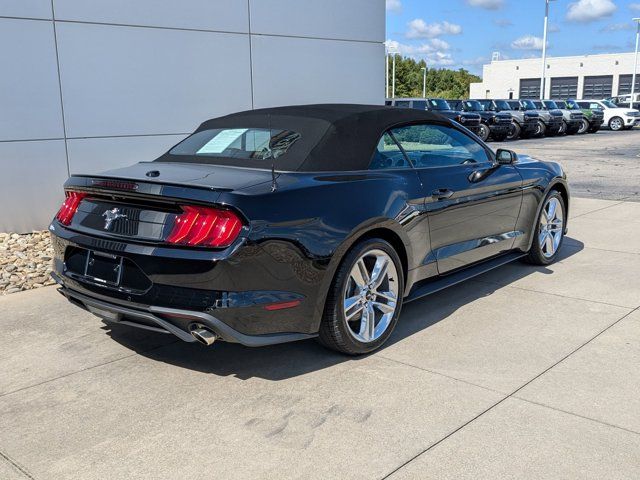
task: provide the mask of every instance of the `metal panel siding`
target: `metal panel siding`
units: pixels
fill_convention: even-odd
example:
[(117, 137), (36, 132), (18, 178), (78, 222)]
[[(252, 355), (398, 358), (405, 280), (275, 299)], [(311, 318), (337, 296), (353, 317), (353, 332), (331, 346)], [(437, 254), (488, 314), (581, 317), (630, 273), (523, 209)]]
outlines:
[(51, 22), (43, 21), (0, 18), (0, 140), (50, 139), (63, 137), (61, 106), (58, 83), (54, 42), (53, 26)]
[(589, 76), (585, 77), (582, 98), (587, 99), (601, 99), (611, 97), (612, 93), (613, 75), (601, 75), (599, 76)]
[[(632, 74), (619, 75), (619, 80), (618, 95), (630, 94), (631, 92)], [(640, 93), (640, 72), (636, 76), (635, 88), (634, 93)]]
[(384, 45), (385, 11), (384, 0), (189, 0), (0, 0), (0, 17), (25, 17), (29, 19), (0, 18), (0, 230), (21, 232), (45, 228), (63, 199), (62, 185), (70, 169), (71, 173), (91, 173), (155, 158), (206, 119), (227, 113), (268, 105), (333, 102), (383, 103), (384, 99)]
[(528, 99), (536, 98), (536, 99), (540, 97), (540, 85), (541, 81), (540, 78), (530, 78), (526, 79), (520, 79), (519, 98)]
[(34, 229), (44, 229), (56, 213), (64, 198), (62, 186), (67, 177), (64, 140), (52, 140), (50, 141), (0, 142), (0, 232), (14, 231), (21, 232), (28, 232)]
[(578, 76), (574, 77), (559, 77), (551, 78), (550, 93), (551, 98), (560, 99), (576, 98), (578, 89)]

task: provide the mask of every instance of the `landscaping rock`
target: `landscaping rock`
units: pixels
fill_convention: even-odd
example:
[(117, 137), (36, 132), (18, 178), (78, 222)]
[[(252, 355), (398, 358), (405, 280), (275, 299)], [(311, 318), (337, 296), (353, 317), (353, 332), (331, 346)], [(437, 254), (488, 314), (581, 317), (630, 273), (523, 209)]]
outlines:
[(53, 251), (51, 246), (49, 233), (45, 230), (28, 234), (6, 233), (0, 233), (0, 295), (4, 295), (54, 284), (49, 274), (52, 270)]

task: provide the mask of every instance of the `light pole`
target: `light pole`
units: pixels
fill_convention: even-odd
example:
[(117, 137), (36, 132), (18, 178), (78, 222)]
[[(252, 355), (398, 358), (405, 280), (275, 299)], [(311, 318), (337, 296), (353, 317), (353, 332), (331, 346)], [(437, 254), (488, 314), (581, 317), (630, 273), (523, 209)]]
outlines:
[(387, 50), (385, 53), (385, 98), (389, 98), (389, 54)]
[(423, 98), (426, 98), (426, 79), (427, 69), (426, 67), (422, 67), (421, 69), (423, 72), (423, 90), (422, 94)]
[(630, 104), (630, 108), (633, 108), (635, 90), (636, 76), (637, 72), (638, 54), (639, 45), (640, 37), (640, 17), (636, 18), (632, 18), (635, 23), (636, 21), (637, 27), (636, 35), (635, 52), (634, 67), (632, 76), (631, 93)]
[(544, 99), (545, 91), (545, 85), (546, 63), (546, 49), (547, 41), (548, 23), (549, 9), (549, 5), (552, 0), (545, 0), (545, 12), (543, 34), (542, 57), (542, 72), (541, 79), (540, 96), (540, 100)]
[(392, 65), (392, 98), (395, 98), (396, 76), (396, 54), (394, 50), (393, 54)]

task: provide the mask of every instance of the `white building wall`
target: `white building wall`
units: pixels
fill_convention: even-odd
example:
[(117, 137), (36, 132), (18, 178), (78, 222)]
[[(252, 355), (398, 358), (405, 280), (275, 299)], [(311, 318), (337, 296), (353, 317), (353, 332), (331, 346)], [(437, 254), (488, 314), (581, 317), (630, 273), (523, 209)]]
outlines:
[[(578, 98), (582, 97), (585, 76), (613, 75), (613, 96), (617, 95), (619, 78), (620, 75), (632, 74), (634, 65), (634, 53), (621, 53), (617, 54), (607, 54), (560, 57), (547, 57), (545, 98), (550, 96), (550, 78), (555, 77), (578, 77)], [(483, 81), (478, 83), (472, 83), (470, 89), (470, 98), (508, 98), (511, 90), (515, 99), (519, 96), (520, 79), (533, 78), (541, 79), (542, 67), (541, 58), (535, 59), (507, 60), (494, 61), (483, 66)]]
[(0, 172), (0, 231), (25, 231), (46, 227), (63, 199), (62, 184), (70, 173), (92, 173), (157, 157), (207, 119), (240, 110), (297, 103), (334, 102), (383, 103), (384, 99), (385, 0), (52, 0), (4, 0), (0, 2)]

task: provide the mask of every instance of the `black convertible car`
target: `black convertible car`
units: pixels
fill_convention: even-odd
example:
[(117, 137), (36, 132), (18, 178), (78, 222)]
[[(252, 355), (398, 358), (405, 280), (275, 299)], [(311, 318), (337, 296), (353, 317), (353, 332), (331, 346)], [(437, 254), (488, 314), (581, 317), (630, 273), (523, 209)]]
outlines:
[(325, 346), (350, 354), (360, 354), (379, 348), (393, 331), (403, 304), (520, 258), (543, 265), (555, 260), (566, 230), (569, 196), (565, 175), (558, 164), (521, 157), (506, 149), (494, 152), (462, 126), (434, 113), (410, 109), (360, 105), (307, 105), (248, 111), (206, 121), (191, 135), (157, 159), (97, 175), (72, 175), (65, 184), (66, 199), (50, 226), (55, 251), (54, 276), (68, 300), (108, 321), (171, 334), (185, 341), (212, 344), (216, 339), (257, 346), (318, 337)]

